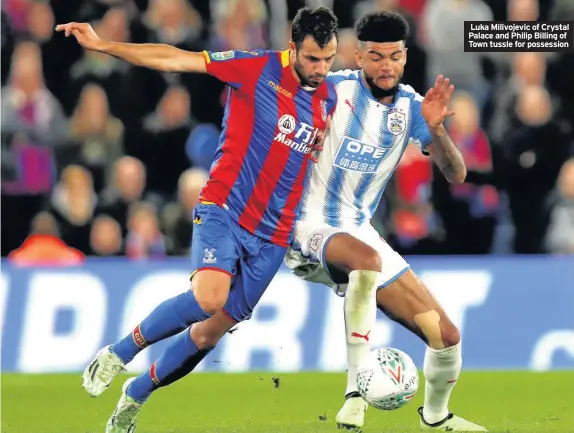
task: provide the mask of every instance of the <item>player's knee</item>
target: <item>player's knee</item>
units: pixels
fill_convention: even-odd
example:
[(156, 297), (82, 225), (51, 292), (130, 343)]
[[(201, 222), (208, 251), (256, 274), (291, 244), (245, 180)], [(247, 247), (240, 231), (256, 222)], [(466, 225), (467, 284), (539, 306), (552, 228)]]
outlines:
[(196, 290), (194, 293), (197, 301), (202, 310), (211, 315), (222, 309), (226, 302), (227, 298), (227, 293), (216, 290)]
[(443, 344), (445, 348), (451, 347), (456, 345), (460, 342), (461, 338), (459, 330), (452, 323), (448, 323), (446, 326), (442, 326), (442, 338)]
[(432, 348), (437, 350), (454, 346), (460, 342), (460, 335), (458, 330), (447, 317), (442, 316), (434, 309), (429, 310), (429, 311), (415, 315), (414, 320), (416, 324), (422, 333), (428, 345)]
[(237, 322), (229, 317), (220, 309), (215, 315), (204, 321), (193, 324), (190, 331), (191, 338), (200, 350), (208, 350), (214, 348), (220, 340)]
[(369, 252), (364, 259), (364, 270), (369, 270), (379, 272), (381, 272), (382, 268), (382, 261), (380, 256), (378, 252), (371, 248), (370, 248)]
[(366, 246), (357, 254), (355, 254), (350, 257), (350, 262), (349, 267), (351, 271), (356, 270), (366, 270), (378, 272), (381, 272), (382, 268), (382, 261), (380, 256), (378, 252), (370, 247)]
[(211, 315), (213, 315), (218, 311), (222, 309), (226, 302), (229, 290), (228, 289), (208, 284), (201, 284), (192, 287), (196, 299), (202, 310)]
[(210, 333), (200, 328), (196, 328), (192, 327), (191, 331), (191, 336), (193, 341), (196, 345), (199, 350), (208, 350), (212, 349), (216, 347), (220, 339), (219, 335), (214, 333)]
[(192, 288), (195, 298), (202, 310), (211, 315), (222, 309), (226, 302), (229, 292), (231, 279), (229, 275), (219, 272), (206, 270), (199, 273), (193, 277), (192, 284)]

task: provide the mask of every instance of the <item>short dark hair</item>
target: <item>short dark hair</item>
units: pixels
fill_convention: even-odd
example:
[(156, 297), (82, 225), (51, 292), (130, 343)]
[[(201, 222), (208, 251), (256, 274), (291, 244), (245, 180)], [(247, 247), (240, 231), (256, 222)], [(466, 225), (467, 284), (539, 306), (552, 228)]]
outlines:
[(357, 38), (360, 42), (391, 42), (406, 41), (409, 31), (409, 25), (402, 15), (392, 12), (373, 12), (366, 15), (358, 21), (355, 26), (355, 30)]
[(330, 9), (325, 7), (321, 7), (313, 8), (305, 7), (298, 10), (296, 15), (293, 20), (292, 25), (292, 40), (298, 48), (307, 37), (312, 37), (320, 48), (324, 48), (332, 39), (334, 35), (338, 40), (338, 21), (336, 17)]

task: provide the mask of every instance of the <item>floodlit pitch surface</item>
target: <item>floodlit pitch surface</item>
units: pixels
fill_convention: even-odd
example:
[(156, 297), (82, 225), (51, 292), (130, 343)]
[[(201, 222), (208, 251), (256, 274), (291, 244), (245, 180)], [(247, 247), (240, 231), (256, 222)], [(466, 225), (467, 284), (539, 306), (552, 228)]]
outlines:
[[(280, 433), (337, 432), (334, 418), (343, 401), (342, 395), (346, 382), (344, 374), (303, 373), (299, 374), (244, 374), (198, 373), (188, 377), (167, 388), (157, 391), (145, 405), (139, 418), (136, 433), (200, 433), (218, 432), (241, 433)], [(514, 372), (463, 372), (454, 391), (450, 409), (455, 413), (486, 426), (490, 432), (543, 433), (549, 432), (564, 433), (574, 432), (574, 370), (544, 373)], [(106, 422), (117, 402), (122, 383), (129, 376), (119, 376), (108, 390), (98, 398), (90, 398), (81, 387), (81, 375), (35, 375), (5, 374), (1, 377), (1, 433), (103, 433)], [(416, 398), (406, 406), (394, 412), (383, 412), (372, 408), (368, 410), (363, 433), (395, 433), (419, 431), (417, 407), (422, 404), (424, 381), (421, 376), (421, 388)]]

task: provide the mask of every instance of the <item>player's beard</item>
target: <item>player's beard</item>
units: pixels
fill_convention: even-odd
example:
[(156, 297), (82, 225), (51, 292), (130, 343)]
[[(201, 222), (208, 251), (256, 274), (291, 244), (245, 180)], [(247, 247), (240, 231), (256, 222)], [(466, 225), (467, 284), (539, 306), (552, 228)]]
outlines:
[[(308, 78), (303, 74), (302, 69), (303, 69), (300, 63), (296, 60), (294, 64), (294, 69), (300, 81), (301, 86), (306, 87), (318, 88), (322, 82), (322, 80), (318, 83), (316, 83), (310, 82)], [(325, 77), (312, 77), (317, 79), (323, 78)]]
[(377, 99), (381, 99), (387, 97), (395, 96), (399, 89), (399, 84), (402, 78), (402, 73), (398, 79), (396, 85), (391, 88), (387, 89), (382, 88), (377, 85), (374, 78), (364, 73), (365, 80), (370, 88), (372, 95)]

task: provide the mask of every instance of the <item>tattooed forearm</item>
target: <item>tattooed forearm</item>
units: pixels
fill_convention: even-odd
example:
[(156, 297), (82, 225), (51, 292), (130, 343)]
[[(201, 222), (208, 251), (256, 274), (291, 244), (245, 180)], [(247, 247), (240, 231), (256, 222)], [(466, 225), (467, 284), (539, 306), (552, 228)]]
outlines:
[(466, 167), (462, 155), (448, 135), (444, 127), (441, 126), (434, 131), (432, 131), (432, 155), (438, 166), (445, 177), (450, 183), (462, 184), (466, 177)]

